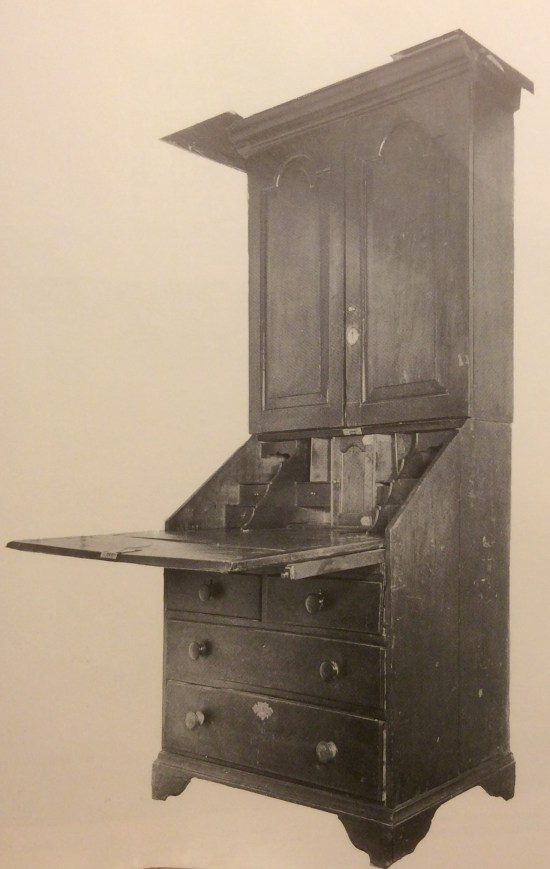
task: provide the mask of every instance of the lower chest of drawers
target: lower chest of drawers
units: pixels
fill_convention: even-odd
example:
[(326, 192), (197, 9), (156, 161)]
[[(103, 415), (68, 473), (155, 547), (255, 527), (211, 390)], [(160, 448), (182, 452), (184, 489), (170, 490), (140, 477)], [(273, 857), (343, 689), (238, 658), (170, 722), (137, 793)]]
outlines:
[(242, 768), (377, 801), (382, 800), (384, 788), (384, 674), (385, 652), (380, 634), (382, 586), (379, 576), (371, 581), (338, 578), (288, 583), (289, 596), (276, 580), (251, 576), (223, 580), (217, 587), (206, 576), (194, 575), (190, 585), (172, 574), (166, 583), (164, 749), (221, 765)]

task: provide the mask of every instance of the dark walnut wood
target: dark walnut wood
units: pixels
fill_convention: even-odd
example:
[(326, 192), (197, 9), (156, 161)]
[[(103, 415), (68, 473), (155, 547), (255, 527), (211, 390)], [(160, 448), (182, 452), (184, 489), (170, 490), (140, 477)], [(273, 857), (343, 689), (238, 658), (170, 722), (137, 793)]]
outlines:
[(374, 866), (387, 867), (412, 851), (427, 832), (438, 805), (473, 786), (510, 800), (516, 777), (508, 730), (510, 428), (512, 416), (513, 114), (529, 81), (461, 31), (396, 54), (390, 64), (246, 119), (228, 112), (167, 137), (167, 141), (249, 174), (250, 342), (250, 426), (253, 436), (168, 518), (164, 531), (11, 542), (16, 549), (165, 567), (163, 749), (153, 767), (153, 797), (181, 794), (193, 776), (337, 813), (354, 845), (368, 853)]

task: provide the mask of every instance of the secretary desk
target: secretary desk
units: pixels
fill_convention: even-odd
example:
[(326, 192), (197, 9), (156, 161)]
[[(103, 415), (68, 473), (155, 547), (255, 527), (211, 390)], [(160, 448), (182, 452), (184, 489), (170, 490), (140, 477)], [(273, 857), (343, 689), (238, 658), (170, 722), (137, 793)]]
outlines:
[(156, 565), (165, 569), (165, 651), (162, 749), (153, 767), (153, 796), (158, 799), (181, 793), (194, 776), (337, 813), (354, 845), (368, 853), (374, 866), (386, 867), (415, 848), (441, 803), (475, 785), (506, 799), (513, 795), (515, 770), (508, 730), (508, 581), (510, 490), (510, 424), (512, 419), (513, 115), (530, 81), (460, 30), (395, 54), (388, 64), (247, 118), (228, 112), (165, 137), (167, 142), (247, 173), (249, 190), (250, 439), (167, 520), (164, 531), (11, 542), (13, 548), (103, 560)]

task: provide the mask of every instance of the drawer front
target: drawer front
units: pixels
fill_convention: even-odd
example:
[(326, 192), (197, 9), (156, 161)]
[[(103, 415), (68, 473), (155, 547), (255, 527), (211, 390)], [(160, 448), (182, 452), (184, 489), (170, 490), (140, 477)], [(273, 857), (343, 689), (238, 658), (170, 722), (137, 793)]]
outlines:
[(266, 581), (266, 617), (269, 622), (292, 625), (319, 627), (365, 632), (376, 634), (381, 632), (382, 612), (382, 581), (335, 579), (320, 577), (292, 582), (270, 577)]
[(264, 689), (273, 689), (378, 710), (383, 709), (383, 650), (377, 647), (350, 642), (252, 628), (167, 620), (167, 633), (166, 678), (210, 685), (229, 682)]
[(380, 800), (382, 773), (382, 722), (248, 693), (167, 682), (164, 739), (165, 748), (203, 758), (225, 762), (357, 795), (369, 800)]
[(222, 577), (199, 571), (167, 570), (165, 574), (165, 589), (166, 605), (168, 609), (219, 615), (229, 617), (239, 617), (259, 620), (261, 613), (261, 576), (234, 574), (229, 577)]

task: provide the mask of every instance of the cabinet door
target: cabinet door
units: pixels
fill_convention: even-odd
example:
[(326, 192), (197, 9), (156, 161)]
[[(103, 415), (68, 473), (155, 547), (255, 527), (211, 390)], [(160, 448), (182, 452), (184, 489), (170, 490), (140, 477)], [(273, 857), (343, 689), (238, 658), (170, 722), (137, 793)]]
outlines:
[(325, 130), (321, 133), (293, 139), (257, 157), (249, 170), (250, 250), (250, 416), (251, 432), (279, 431), (343, 425), (343, 313), (344, 283), (343, 150), (336, 134)]
[(454, 80), (419, 96), (378, 109), (358, 118), (348, 151), (346, 203), (346, 425), (354, 425), (467, 415), (469, 365), (468, 350), (469, 242), (469, 100), (467, 87)]

